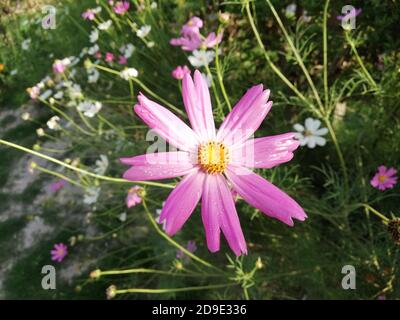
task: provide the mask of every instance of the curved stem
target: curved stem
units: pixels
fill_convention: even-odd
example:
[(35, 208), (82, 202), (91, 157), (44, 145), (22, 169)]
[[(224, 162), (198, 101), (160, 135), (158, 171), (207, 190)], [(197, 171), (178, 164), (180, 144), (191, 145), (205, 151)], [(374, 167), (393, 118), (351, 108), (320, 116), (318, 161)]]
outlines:
[(125, 179), (119, 178), (115, 178), (96, 174), (80, 168), (75, 167), (57, 159), (24, 147), (2, 139), (0, 139), (0, 143), (14, 148), (39, 157), (60, 165), (67, 168), (79, 173), (101, 180), (120, 183), (140, 184), (150, 186), (160, 187), (172, 189), (176, 186), (173, 185), (160, 183), (148, 181), (130, 181)]
[(148, 208), (145, 200), (143, 198), (143, 206), (150, 221), (152, 225), (161, 236), (167, 240), (167, 241), (180, 250), (189, 257), (207, 267), (215, 269), (221, 272), (223, 270), (221, 270), (210, 263), (200, 258), (192, 253), (172, 239), (165, 233), (161, 230)]
[(322, 117), (322, 115), (320, 112), (296, 87), (279, 69), (272, 61), (265, 49), (265, 47), (262, 41), (259, 33), (256, 26), (252, 15), (250, 10), (249, 1), (247, 1), (245, 6), (250, 25), (251, 25), (252, 29), (257, 41), (259, 46), (262, 50), (265, 58), (270, 67), (283, 82), (312, 110), (317, 116)]
[[(215, 63), (218, 81), (219, 81), (219, 85), (221, 89), (223, 96), (228, 107), (228, 110), (231, 111), (232, 109), (232, 107), (228, 96), (223, 82), (223, 77), (222, 77), (220, 65), (219, 60), (219, 44), (217, 44), (215, 48)], [(218, 30), (217, 34), (221, 32), (221, 28), (218, 28)]]
[(359, 205), (363, 206), (366, 209), (374, 214), (381, 219), (382, 219), (383, 223), (387, 224), (390, 220), (389, 218), (388, 218), (384, 215), (369, 205), (363, 203)]
[(271, 0), (266, 0), (266, 1), (270, 8), (274, 16), (284, 35), (291, 49), (294, 54), (296, 59), (306, 78), (310, 86), (319, 107), (321, 112), (323, 112), (324, 108), (317, 90), (311, 77), (307, 69), (304, 64), (303, 60), (300, 55), (298, 51), (294, 45), (292, 40), (289, 35), (280, 18), (277, 12), (274, 7), (270, 1)]
[(325, 110), (328, 110), (329, 103), (328, 84), (328, 67), (327, 54), (328, 50), (327, 41), (327, 20), (328, 8), (330, 0), (326, 0), (324, 9), (323, 22), (323, 68), (324, 86), (325, 106)]
[(358, 53), (357, 49), (353, 41), (352, 40), (349, 35), (349, 31), (344, 31), (346, 40), (349, 44), (360, 66), (371, 85), (375, 88), (377, 87), (377, 85), (365, 66), (361, 58)]

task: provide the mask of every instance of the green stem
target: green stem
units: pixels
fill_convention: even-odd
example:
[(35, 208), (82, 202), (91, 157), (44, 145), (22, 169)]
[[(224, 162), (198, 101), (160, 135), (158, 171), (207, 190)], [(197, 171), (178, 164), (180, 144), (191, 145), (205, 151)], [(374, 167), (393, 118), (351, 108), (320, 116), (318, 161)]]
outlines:
[(329, 96), (328, 91), (329, 93), (328, 84), (328, 65), (327, 54), (328, 50), (327, 41), (327, 22), (328, 8), (330, 0), (326, 0), (324, 9), (323, 22), (323, 76), (324, 86), (325, 106), (325, 110), (328, 110), (329, 102)]
[(367, 204), (360, 204), (369, 211), (376, 215), (377, 217), (381, 218), (384, 223), (386, 224), (391, 220), (388, 218), (384, 215), (369, 205)]
[[(215, 63), (218, 81), (219, 81), (219, 85), (221, 89), (223, 96), (228, 107), (228, 110), (231, 111), (232, 109), (232, 107), (228, 96), (223, 82), (223, 77), (221, 71), (219, 60), (219, 45), (217, 44), (215, 48)], [(221, 27), (220, 29), (219, 27), (217, 35), (220, 31), (221, 33)]]
[(172, 239), (165, 233), (161, 230), (154, 218), (150, 212), (147, 206), (146, 201), (143, 200), (143, 206), (150, 221), (152, 225), (161, 236), (167, 240), (167, 241), (180, 250), (189, 257), (207, 267), (213, 268), (221, 272), (221, 270), (210, 263), (200, 258), (192, 253)]
[(42, 167), (38, 165), (36, 165), (35, 169), (37, 169), (42, 172), (52, 175), (69, 182), (70, 183), (79, 187), (84, 188), (85, 188), (83, 185), (69, 178), (68, 177), (57, 172), (52, 171)]
[[(186, 114), (181, 110), (164, 99), (159, 96), (150, 89), (138, 79), (133, 77), (132, 81), (137, 83), (141, 88), (153, 97), (169, 107), (173, 110), (181, 115), (186, 117)], [(120, 72), (104, 66), (98, 65), (93, 64), (93, 66), (101, 70), (120, 76)]]
[(350, 37), (349, 35), (349, 31), (346, 31), (344, 32), (346, 40), (349, 44), (361, 68), (371, 85), (375, 88), (377, 87), (377, 85), (365, 66), (361, 58), (358, 53), (357, 49), (354, 43)]
[(214, 289), (225, 288), (227, 287), (236, 285), (237, 284), (228, 283), (226, 284), (209, 285), (205, 286), (188, 287), (180, 288), (174, 288), (152, 289), (147, 289), (137, 288), (125, 289), (117, 290), (116, 289), (115, 294), (136, 293), (142, 293), (157, 294), (175, 292), (196, 291), (201, 290)]
[(160, 187), (172, 189), (176, 186), (173, 185), (160, 183), (148, 181), (131, 181), (124, 179), (120, 178), (116, 178), (95, 174), (86, 170), (79, 168), (75, 167), (57, 159), (24, 147), (2, 139), (0, 139), (0, 143), (14, 148), (25, 152), (39, 157), (60, 165), (67, 168), (79, 173), (98, 179), (112, 182), (121, 183), (140, 184), (149, 186)]
[(265, 58), (270, 67), (283, 82), (302, 100), (305, 104), (309, 106), (312, 111), (318, 116), (321, 117), (322, 115), (319, 110), (315, 108), (315, 107), (290, 81), (279, 69), (272, 61), (268, 54), (262, 41), (259, 33), (256, 26), (252, 15), (250, 9), (248, 0), (245, 5), (248, 18), (254, 34), (259, 46), (262, 50)]
[(349, 189), (349, 182), (348, 178), (347, 167), (339, 144), (334, 130), (329, 119), (330, 118), (324, 117), (324, 121), (327, 127), (336, 150), (342, 170), (344, 178), (345, 187), (348, 192)]
[(215, 99), (216, 99), (218, 110), (219, 110), (221, 119), (224, 119), (224, 114), (223, 107), (220, 101), (216, 86), (209, 67), (208, 65), (205, 65), (205, 68), (207, 73), (211, 78), (211, 83), (214, 94)]
[(323, 113), (324, 108), (317, 90), (309, 73), (307, 69), (304, 64), (303, 60), (300, 55), (288, 33), (281, 20), (277, 12), (274, 7), (270, 1), (271, 0), (266, 0), (266, 1), (270, 8), (274, 16), (284, 35), (291, 49), (294, 54), (296, 59), (306, 78), (310, 86), (319, 107), (321, 112)]

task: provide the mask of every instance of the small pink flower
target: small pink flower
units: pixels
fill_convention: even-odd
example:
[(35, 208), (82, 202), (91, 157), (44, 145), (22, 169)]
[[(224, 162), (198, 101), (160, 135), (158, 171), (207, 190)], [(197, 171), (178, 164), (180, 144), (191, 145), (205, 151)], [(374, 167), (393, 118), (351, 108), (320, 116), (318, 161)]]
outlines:
[(29, 88), (27, 90), (28, 94), (29, 94), (31, 99), (35, 100), (39, 97), (40, 93), (40, 88), (37, 86), (33, 86), (35, 87)]
[(83, 19), (88, 20), (94, 20), (95, 18), (95, 11), (94, 13), (93, 9), (87, 9), (86, 11), (82, 13), (82, 15)]
[(102, 53), (99, 51), (98, 50), (95, 54), (95, 56), (97, 59), (101, 59), (102, 57)]
[(199, 31), (203, 26), (203, 20), (196, 16), (194, 16), (189, 19), (189, 21), (182, 27), (181, 32), (181, 34), (198, 33), (199, 33)]
[(113, 8), (115, 13), (121, 15), (123, 15), (129, 10), (130, 4), (128, 1), (117, 1)]
[(397, 170), (393, 168), (388, 169), (384, 166), (382, 165), (378, 167), (378, 170), (370, 182), (370, 183), (373, 187), (383, 191), (386, 189), (390, 189), (394, 187), (394, 186), (397, 182)]
[(182, 50), (189, 51), (193, 51), (201, 47), (204, 48), (211, 48), (218, 44), (222, 41), (223, 31), (216, 35), (213, 31), (204, 38), (201, 34), (199, 29), (203, 27), (203, 22), (200, 18), (196, 17), (192, 17), (182, 28), (180, 32), (181, 36), (182, 37), (170, 39), (170, 44), (174, 46), (181, 46)]
[(213, 32), (210, 33), (203, 42), (203, 45), (208, 48), (211, 48), (215, 46), (221, 42), (222, 40), (223, 34), (223, 30), (217, 35)]
[(66, 69), (66, 65), (60, 60), (55, 60), (55, 62), (54, 62), (52, 67), (55, 74), (59, 74), (64, 73), (64, 72)]
[(129, 181), (143, 181), (169, 179), (184, 176), (169, 195), (161, 211), (159, 223), (165, 223), (165, 232), (170, 236), (176, 234), (191, 216), (200, 201), (201, 203), (201, 216), (208, 248), (212, 253), (220, 250), (220, 236), (223, 232), (230, 247), (236, 255), (247, 254), (247, 247), (231, 191), (231, 187), (248, 203), (270, 217), (277, 219), (290, 226), (294, 225), (293, 219), (303, 221), (308, 217), (298, 203), (283, 191), (253, 171), (252, 167), (269, 169), (291, 160), (300, 143), (295, 138), (294, 132), (259, 138), (251, 138), (263, 122), (272, 107), (272, 101), (269, 101), (270, 90), (265, 89), (262, 84), (256, 85), (249, 89), (225, 118), (218, 130), (215, 126), (211, 101), (207, 83), (200, 71), (195, 70), (193, 80), (189, 73), (185, 75), (182, 82), (182, 92), (183, 102), (192, 128), (167, 109), (140, 93), (134, 111), (146, 124), (171, 145), (180, 151), (149, 153), (133, 157), (120, 159), (122, 163), (131, 166), (122, 176)]
[(105, 56), (105, 61), (107, 62), (111, 62), (113, 61), (115, 57), (113, 56), (115, 55), (109, 52), (107, 52)]
[[(186, 248), (190, 253), (194, 253), (197, 249), (197, 246), (195, 241), (193, 240), (191, 240), (187, 242)], [(186, 257), (186, 260), (189, 261), (190, 259), (189, 257), (185, 255), (185, 253), (181, 250), (178, 249), (176, 253), (176, 258), (178, 259), (182, 259)]]
[(125, 65), (127, 62), (127, 58), (124, 56), (120, 56), (118, 62), (120, 65)]
[(51, 255), (51, 260), (54, 261), (60, 262), (63, 261), (63, 260), (68, 253), (67, 249), (68, 249), (66, 245), (62, 243), (58, 243), (60, 244), (55, 244), (53, 250), (50, 251)]
[(59, 180), (51, 184), (49, 188), (51, 192), (55, 193), (57, 192), (64, 187), (66, 183), (65, 180), (61, 179), (62, 180)]
[(143, 190), (143, 188), (139, 186), (135, 186), (131, 188), (130, 188), (127, 195), (126, 200), (126, 205), (129, 209), (130, 208), (138, 204), (142, 201), (141, 195), (140, 195)]
[(184, 78), (185, 74), (190, 74), (191, 72), (189, 68), (185, 65), (183, 66), (177, 66), (172, 72), (172, 77), (176, 78), (174, 79), (182, 80)]

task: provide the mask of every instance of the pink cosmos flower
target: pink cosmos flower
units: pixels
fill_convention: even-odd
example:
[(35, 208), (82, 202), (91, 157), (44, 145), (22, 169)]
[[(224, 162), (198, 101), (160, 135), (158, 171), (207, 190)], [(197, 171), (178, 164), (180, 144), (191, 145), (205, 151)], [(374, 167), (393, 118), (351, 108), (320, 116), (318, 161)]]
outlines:
[(185, 74), (190, 74), (191, 72), (189, 68), (185, 65), (183, 66), (177, 66), (172, 72), (172, 77), (173, 77), (178, 80), (182, 80), (184, 78)]
[(87, 9), (86, 11), (82, 13), (82, 15), (83, 19), (88, 20), (94, 20), (95, 18), (95, 11), (94, 13), (93, 9)]
[(388, 169), (384, 166), (382, 165), (378, 167), (378, 170), (370, 182), (371, 185), (376, 188), (383, 191), (386, 189), (390, 189), (394, 187), (394, 186), (397, 182), (397, 170), (393, 168)]
[(262, 84), (251, 87), (235, 106), (217, 131), (214, 122), (208, 85), (197, 69), (194, 74), (194, 83), (189, 73), (184, 76), (182, 86), (183, 101), (193, 130), (170, 111), (141, 94), (138, 97), (138, 103), (133, 107), (136, 114), (151, 128), (164, 139), (180, 151), (151, 153), (129, 158), (122, 158), (121, 163), (133, 166), (123, 174), (125, 179), (136, 181), (166, 179), (184, 176), (168, 197), (162, 209), (159, 222), (165, 222), (165, 232), (171, 236), (180, 230), (193, 212), (201, 198), (202, 208), (201, 213), (206, 235), (207, 245), (211, 253), (220, 249), (220, 232), (222, 231), (230, 247), (237, 256), (248, 252), (228, 181), (244, 200), (267, 215), (293, 226), (293, 218), (304, 221), (307, 217), (303, 209), (288, 195), (260, 176), (250, 170), (253, 168), (270, 168), (289, 161), (293, 158), (293, 151), (298, 148), (299, 142), (294, 139), (295, 133), (290, 133), (254, 139), (249, 139), (261, 124), (272, 106), (272, 101), (268, 101), (270, 90), (264, 90)]
[(114, 6), (113, 8), (115, 13), (121, 15), (123, 15), (129, 10), (130, 4), (128, 1), (117, 1)]
[(348, 14), (344, 15), (340, 15), (335, 18), (340, 21), (345, 20), (349, 20), (347, 19), (353, 18), (359, 15), (362, 11), (362, 9), (361, 8), (355, 9), (357, 8), (353, 8)]
[(105, 56), (105, 61), (108, 62), (112, 62), (114, 59), (115, 58), (113, 53), (107, 52)]
[(218, 44), (222, 41), (223, 31), (217, 35), (212, 31), (207, 37), (203, 37), (200, 32), (200, 28), (203, 26), (203, 22), (200, 18), (196, 17), (192, 17), (181, 29), (180, 33), (182, 37), (170, 39), (170, 44), (174, 46), (181, 46), (182, 50), (189, 51), (193, 51), (201, 47), (204, 48), (211, 48)]
[(51, 255), (51, 260), (54, 261), (61, 262), (65, 257), (68, 253), (67, 249), (68, 249), (66, 245), (62, 243), (58, 243), (60, 244), (55, 244), (53, 250), (50, 251)]
[(139, 186), (135, 186), (131, 188), (130, 188), (127, 195), (126, 200), (126, 204), (127, 208), (130, 208), (138, 204), (142, 201), (141, 195), (140, 194), (143, 189), (143, 188)]
[(95, 56), (97, 59), (101, 59), (102, 57), (102, 53), (99, 51), (98, 50), (95, 54)]
[(181, 32), (183, 34), (195, 33), (199, 33), (199, 30), (203, 27), (203, 23), (202, 19), (196, 16), (192, 16), (187, 23), (182, 27)]
[(62, 189), (65, 185), (66, 184), (65, 180), (61, 179), (51, 184), (49, 188), (51, 192), (55, 193)]
[(120, 56), (118, 60), (118, 63), (121, 65), (125, 65), (127, 62), (127, 58), (124, 56)]
[(59, 74), (63, 73), (66, 69), (66, 67), (65, 62), (64, 64), (62, 60), (55, 60), (55, 62), (54, 62), (52, 67), (55, 74)]
[(33, 86), (35, 87), (29, 88), (27, 90), (28, 94), (29, 94), (31, 99), (35, 100), (39, 97), (40, 93), (40, 88), (37, 86)]

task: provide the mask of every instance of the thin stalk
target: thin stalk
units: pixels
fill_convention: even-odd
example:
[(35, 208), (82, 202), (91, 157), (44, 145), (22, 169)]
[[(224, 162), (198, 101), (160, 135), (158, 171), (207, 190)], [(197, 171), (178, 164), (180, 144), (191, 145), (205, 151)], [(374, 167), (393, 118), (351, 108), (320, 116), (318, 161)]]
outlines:
[(377, 87), (377, 85), (365, 66), (361, 58), (358, 53), (357, 49), (354, 43), (350, 37), (348, 31), (346, 31), (344, 32), (346, 40), (349, 44), (361, 68), (371, 85), (375, 88)]
[(214, 94), (220, 114), (222, 120), (224, 118), (224, 114), (223, 107), (220, 101), (216, 86), (215, 87), (215, 83), (211, 73), (211, 71), (208, 65), (205, 65), (205, 70), (206, 68), (207, 73), (211, 78), (211, 83)]
[(54, 171), (50, 170), (49, 170), (38, 165), (34, 168), (44, 173), (52, 175), (64, 180), (74, 185), (79, 187), (83, 188), (85, 187), (81, 184), (73, 180), (66, 176)]
[(345, 186), (347, 191), (349, 190), (349, 182), (348, 178), (347, 167), (339, 144), (334, 130), (329, 119), (330, 118), (324, 117), (324, 121), (327, 127), (336, 150), (343, 173)]
[(176, 186), (172, 185), (148, 181), (130, 181), (125, 179), (119, 178), (115, 178), (96, 174), (80, 168), (75, 167), (57, 159), (24, 147), (2, 139), (0, 139), (0, 143), (14, 148), (25, 152), (39, 157), (60, 165), (67, 168), (79, 173), (101, 180), (113, 182), (117, 183), (121, 183), (140, 184), (149, 186), (160, 187), (172, 189)]
[(205, 286), (188, 287), (180, 288), (171, 288), (155, 289), (137, 288), (125, 289), (117, 290), (116, 289), (115, 294), (136, 293), (142, 293), (157, 294), (175, 292), (195, 291), (212, 289), (216, 289), (223, 288), (236, 285), (237, 284), (228, 283), (226, 284), (209, 285)]
[(164, 238), (171, 244), (180, 250), (185, 254), (194, 260), (198, 262), (207, 267), (215, 269), (221, 272), (221, 270), (210, 263), (202, 259), (195, 255), (179, 244), (171, 238), (165, 233), (161, 230), (154, 218), (150, 212), (147, 206), (146, 201), (143, 201), (143, 206), (148, 217), (152, 225), (160, 235)]
[(266, 0), (266, 1), (270, 8), (274, 16), (284, 35), (290, 47), (294, 54), (296, 59), (306, 78), (310, 86), (319, 107), (322, 113), (323, 113), (324, 108), (317, 90), (311, 77), (307, 69), (304, 64), (303, 60), (300, 55), (288, 33), (279, 16), (277, 12), (274, 7), (270, 1), (271, 0)]
[[(228, 107), (228, 110), (231, 111), (232, 109), (232, 107), (228, 96), (223, 82), (223, 78), (222, 76), (221, 69), (219, 61), (219, 44), (217, 44), (215, 48), (215, 63), (218, 81), (219, 81), (219, 85), (226, 103)], [(219, 28), (217, 33), (221, 32), (221, 28)]]
[[(133, 77), (132, 81), (137, 83), (142, 89), (155, 98), (175, 111), (181, 115), (186, 117), (186, 114), (181, 110), (164, 99), (159, 96), (150, 89), (138, 79)], [(119, 76), (121, 72), (102, 66), (93, 64), (94, 67), (99, 69)]]
[(369, 205), (367, 204), (362, 204), (360, 205), (371, 212), (381, 219), (382, 219), (383, 223), (387, 224), (387, 223), (391, 220), (388, 218), (384, 215)]
[(250, 10), (249, 2), (247, 1), (245, 6), (250, 25), (251, 25), (252, 29), (257, 41), (259, 46), (262, 50), (265, 58), (270, 67), (283, 82), (302, 100), (305, 104), (309, 106), (312, 111), (318, 116), (321, 117), (322, 115), (320, 112), (296, 87), (279, 69), (272, 61), (266, 51), (260, 35), (255, 24), (253, 17)]
[(326, 0), (324, 9), (323, 22), (323, 73), (325, 104), (325, 110), (327, 110), (329, 105), (329, 96), (328, 91), (329, 93), (328, 84), (328, 65), (327, 54), (328, 50), (327, 41), (327, 21), (328, 9), (330, 0)]

